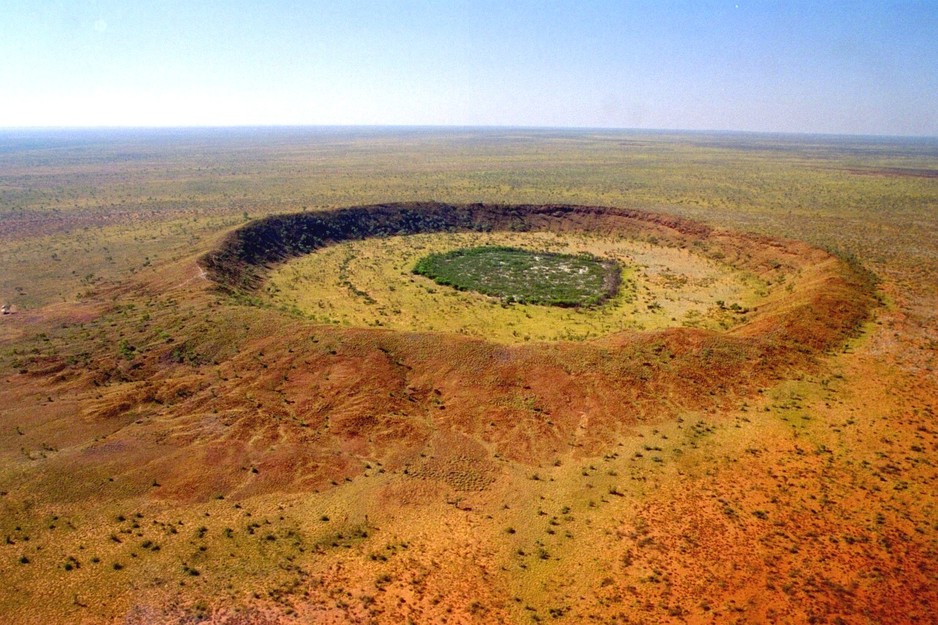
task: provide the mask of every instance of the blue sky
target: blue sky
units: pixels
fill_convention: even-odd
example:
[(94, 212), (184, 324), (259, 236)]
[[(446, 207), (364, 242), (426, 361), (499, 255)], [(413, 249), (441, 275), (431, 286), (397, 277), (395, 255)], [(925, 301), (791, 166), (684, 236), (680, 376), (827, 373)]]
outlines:
[(484, 125), (690, 129), (938, 136), (938, 1), (866, 2), (626, 1), (622, 2), (472, 1), (264, 1), (2, 0), (0, 10), (0, 127), (51, 126), (334, 125)]

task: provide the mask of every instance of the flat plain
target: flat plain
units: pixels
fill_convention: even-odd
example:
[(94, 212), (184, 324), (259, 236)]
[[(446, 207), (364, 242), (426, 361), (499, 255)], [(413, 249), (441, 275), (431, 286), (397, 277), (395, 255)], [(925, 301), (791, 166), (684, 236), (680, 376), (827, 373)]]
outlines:
[[(938, 621), (938, 424), (938, 143), (933, 139), (506, 129), (294, 129), (3, 132), (0, 136), (0, 301), (13, 309), (0, 323), (0, 621), (12, 623), (360, 623), (710, 622), (927, 623)], [(265, 216), (386, 203), (429, 202), (620, 207), (688, 220), (775, 246), (828, 251), (866, 281), (870, 303), (842, 337), (812, 349), (772, 348), (757, 357), (740, 339), (752, 310), (782, 305), (791, 283), (802, 287), (811, 274), (726, 262), (702, 248), (607, 232), (455, 232), (347, 240), (273, 266), (264, 285), (249, 297), (221, 291), (199, 262), (235, 230)], [(451, 291), (410, 271), (428, 253), (480, 245), (500, 245), (617, 258), (624, 269), (619, 294), (593, 311), (504, 304), (474, 293)], [(848, 302), (817, 312), (842, 320), (852, 309)]]

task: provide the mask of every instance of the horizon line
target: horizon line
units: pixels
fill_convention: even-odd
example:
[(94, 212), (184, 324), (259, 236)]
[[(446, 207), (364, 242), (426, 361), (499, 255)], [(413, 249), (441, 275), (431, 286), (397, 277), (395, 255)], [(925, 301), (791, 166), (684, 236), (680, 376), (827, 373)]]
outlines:
[(595, 131), (612, 132), (694, 134), (718, 134), (829, 137), (896, 139), (938, 139), (938, 135), (916, 134), (883, 134), (812, 131), (793, 131), (730, 129), (654, 128), (603, 126), (560, 126), (538, 125), (482, 124), (331, 124), (291, 123), (251, 124), (211, 124), (148, 125), (45, 125), (23, 126), (0, 126), (0, 133), (18, 132), (69, 131), (145, 131), (214, 130), (289, 129), (394, 130), (515, 130), (538, 131)]

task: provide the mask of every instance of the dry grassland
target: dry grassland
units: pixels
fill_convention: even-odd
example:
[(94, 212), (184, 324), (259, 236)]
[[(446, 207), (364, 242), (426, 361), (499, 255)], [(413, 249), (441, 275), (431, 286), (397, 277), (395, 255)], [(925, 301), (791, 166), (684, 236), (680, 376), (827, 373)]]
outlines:
[[(605, 132), (371, 130), (292, 130), (0, 134), (0, 299), (18, 310), (0, 319), (0, 621), (13, 624), (80, 623), (932, 623), (938, 620), (938, 425), (938, 177), (938, 144), (924, 140)], [(437, 199), (449, 202), (557, 203), (634, 208), (750, 234), (724, 258), (659, 237), (561, 232), (427, 234), (346, 242), (270, 267), (270, 279), (248, 298), (221, 293), (197, 262), (251, 218), (381, 202)], [(409, 265), (426, 252), (487, 243), (619, 257), (628, 289), (604, 308), (583, 313), (496, 305), (475, 295), (446, 292), (409, 274)], [(742, 314), (721, 310), (717, 300), (755, 310)], [(794, 263), (774, 268), (778, 254)]]

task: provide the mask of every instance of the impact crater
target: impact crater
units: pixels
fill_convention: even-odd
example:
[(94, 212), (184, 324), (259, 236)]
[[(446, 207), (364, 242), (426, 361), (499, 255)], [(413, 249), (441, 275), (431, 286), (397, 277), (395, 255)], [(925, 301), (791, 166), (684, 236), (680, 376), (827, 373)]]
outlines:
[[(438, 434), (467, 436), (502, 459), (534, 464), (554, 461), (565, 454), (597, 454), (642, 424), (660, 423), (677, 415), (739, 405), (739, 400), (780, 379), (804, 372), (858, 331), (875, 303), (873, 281), (860, 267), (805, 243), (725, 230), (680, 218), (634, 209), (562, 205), (449, 204), (426, 202), (367, 206), (265, 217), (233, 231), (200, 261), (208, 277), (235, 302), (298, 308), (296, 315), (267, 311), (261, 375), (268, 375), (273, 399), (285, 418), (317, 429), (315, 450), (355, 450), (359, 457), (385, 458), (390, 468), (405, 445), (416, 452)], [(479, 293), (445, 288), (411, 271), (419, 259), (432, 253), (487, 244), (616, 259), (623, 268), (620, 292), (604, 306), (576, 309), (501, 303)], [(709, 267), (752, 278), (756, 300), (719, 295), (705, 274)], [(567, 323), (583, 323), (588, 330), (574, 340), (539, 340), (536, 331), (570, 333)], [(465, 336), (465, 319), (478, 318), (482, 331)], [(681, 288), (692, 288), (712, 299), (673, 296)], [(310, 277), (336, 282), (339, 288), (320, 291)], [(308, 303), (271, 300), (288, 294), (286, 286)], [(271, 357), (285, 367), (272, 373)], [(486, 328), (509, 334), (486, 335)], [(298, 424), (304, 442), (310, 434)]]

